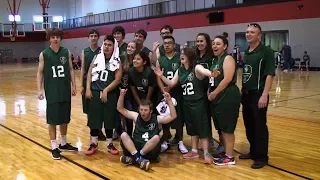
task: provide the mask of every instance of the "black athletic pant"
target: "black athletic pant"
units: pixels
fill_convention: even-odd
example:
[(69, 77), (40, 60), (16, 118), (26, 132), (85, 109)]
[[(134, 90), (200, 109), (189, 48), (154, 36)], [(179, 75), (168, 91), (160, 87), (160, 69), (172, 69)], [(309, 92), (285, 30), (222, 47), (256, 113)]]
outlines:
[[(113, 129), (105, 129), (106, 137), (108, 138), (112, 138), (113, 133)], [(98, 136), (99, 135), (99, 131), (101, 130), (97, 129), (90, 129), (90, 135), (93, 136)]]
[[(249, 92), (245, 90), (242, 90), (242, 103), (243, 107), (242, 111), (244, 123), (246, 130), (246, 135), (248, 140), (250, 144), (250, 153), (254, 161), (261, 161), (268, 162), (268, 150), (269, 136), (267, 124), (267, 107), (259, 110), (258, 103), (263, 91)], [(269, 96), (267, 105), (268, 106), (269, 101)]]

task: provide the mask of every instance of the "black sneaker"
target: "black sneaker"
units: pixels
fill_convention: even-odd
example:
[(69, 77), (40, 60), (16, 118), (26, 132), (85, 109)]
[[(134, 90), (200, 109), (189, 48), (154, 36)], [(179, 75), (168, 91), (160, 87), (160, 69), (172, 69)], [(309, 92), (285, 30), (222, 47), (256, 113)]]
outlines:
[(52, 158), (55, 160), (60, 160), (61, 158), (61, 154), (60, 156), (61, 151), (57, 148), (55, 149), (53, 149), (52, 152)]
[(268, 164), (268, 162), (264, 161), (254, 161), (254, 162), (251, 167), (253, 169), (258, 169), (262, 168)]
[(63, 147), (60, 143), (59, 148), (59, 149), (63, 151), (78, 151), (78, 148), (77, 147), (73, 147), (70, 143), (65, 144)]
[(250, 153), (246, 154), (241, 154), (239, 157), (239, 159), (251, 159), (252, 158)]

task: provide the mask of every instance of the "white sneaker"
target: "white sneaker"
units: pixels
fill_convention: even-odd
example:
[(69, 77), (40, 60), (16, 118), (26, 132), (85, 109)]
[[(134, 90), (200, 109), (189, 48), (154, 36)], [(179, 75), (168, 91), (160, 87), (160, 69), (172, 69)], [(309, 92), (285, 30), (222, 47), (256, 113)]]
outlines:
[(167, 151), (169, 147), (169, 143), (165, 141), (163, 141), (163, 143), (161, 145), (161, 152), (163, 152)]
[(183, 145), (183, 141), (179, 141), (178, 146), (178, 150), (181, 154), (185, 154), (189, 152), (188, 151), (184, 144)]

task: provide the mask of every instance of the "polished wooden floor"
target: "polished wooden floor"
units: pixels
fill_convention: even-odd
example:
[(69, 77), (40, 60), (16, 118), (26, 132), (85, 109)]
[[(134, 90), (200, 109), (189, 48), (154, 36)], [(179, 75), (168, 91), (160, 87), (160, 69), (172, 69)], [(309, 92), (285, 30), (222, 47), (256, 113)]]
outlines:
[[(134, 166), (125, 166), (119, 163), (119, 156), (114, 156), (106, 152), (105, 142), (100, 142), (100, 148), (97, 154), (90, 156), (84, 155), (84, 150), (88, 148), (89, 142), (89, 131), (86, 125), (86, 117), (82, 112), (81, 97), (79, 93), (72, 100), (72, 120), (69, 128), (68, 141), (77, 145), (81, 151), (77, 153), (69, 152), (63, 153), (64, 158), (59, 161), (52, 160), (49, 150), (50, 146), (45, 116), (45, 101), (37, 100), (36, 79), (37, 64), (27, 65), (0, 65), (0, 179), (78, 179), (215, 179), (320, 179), (320, 166), (316, 164), (320, 161), (320, 145), (319, 141), (320, 123), (320, 72), (293, 72), (287, 73), (277, 72), (271, 93), (268, 117), (268, 123), (270, 135), (270, 146), (269, 151), (270, 159), (269, 166), (259, 170), (250, 169), (251, 160), (238, 160), (238, 152), (245, 154), (248, 150), (248, 143), (245, 136), (245, 131), (241, 115), (240, 115), (236, 131), (236, 142), (234, 155), (236, 156), (237, 165), (228, 167), (218, 167), (214, 165), (204, 165), (202, 159), (192, 160), (184, 160), (174, 147), (166, 153), (161, 155), (161, 162), (157, 164), (152, 164), (152, 170), (145, 172)], [(185, 136), (185, 143), (190, 146), (190, 138)], [(79, 71), (76, 71), (76, 80), (79, 86)], [(115, 142), (116, 146), (120, 148), (119, 142)]]

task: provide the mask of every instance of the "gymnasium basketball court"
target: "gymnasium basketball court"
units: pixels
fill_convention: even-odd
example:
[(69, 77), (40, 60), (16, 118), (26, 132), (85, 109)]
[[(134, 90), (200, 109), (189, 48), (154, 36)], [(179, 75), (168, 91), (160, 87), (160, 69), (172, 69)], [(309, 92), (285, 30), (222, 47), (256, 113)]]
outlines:
[[(80, 90), (80, 71), (75, 71), (77, 88), (77, 95), (72, 97), (71, 122), (68, 129), (68, 141), (79, 148), (79, 152), (63, 152), (61, 161), (54, 161), (51, 157), (51, 149), (46, 121), (46, 101), (37, 99), (37, 90), (36, 77), (38, 65), (36, 57), (24, 63), (18, 57), (15, 62), (8, 62), (0, 65), (0, 170), (1, 168), (0, 179), (7, 180), (15, 179), (19, 180), (30, 179), (34, 180), (43, 179), (165, 179), (249, 179), (320, 179), (320, 168), (317, 164), (320, 160), (319, 134), (320, 130), (320, 94), (319, 71), (291, 71), (287, 73), (277, 69), (270, 94), (270, 101), (268, 109), (269, 149), (269, 163), (266, 167), (256, 170), (250, 168), (253, 160), (239, 160), (237, 156), (248, 152), (249, 147), (242, 118), (241, 109), (235, 134), (236, 140), (234, 151), (236, 159), (236, 165), (223, 167), (203, 164), (203, 159), (183, 159), (181, 154), (177, 150), (177, 146), (172, 146), (170, 150), (161, 154), (161, 163), (151, 163), (151, 170), (146, 172), (134, 166), (126, 166), (120, 163), (119, 159), (121, 154), (116, 156), (112, 155), (106, 151), (106, 142), (99, 142), (99, 151), (93, 156), (86, 156), (84, 152), (90, 143), (89, 134), (86, 115), (82, 113), (82, 106)], [(53, 15), (40, 15), (46, 22), (33, 22), (32, 26), (17, 22), (2, 24), (2, 39), (8, 43), (23, 42), (28, 46), (28, 42), (20, 39), (45, 35), (44, 30), (51, 27), (61, 28), (61, 24), (53, 21)], [(18, 14), (23, 7), (19, 5), (19, 0), (10, 0), (12, 14)], [(41, 8), (45, 11), (50, 1), (41, 0), (39, 4), (34, 5), (34, 8)], [(2, 55), (7, 54), (5, 59), (9, 59), (20, 53), (2, 50)], [(190, 150), (191, 138), (184, 132), (184, 141)], [(239, 68), (237, 85), (241, 88), (241, 72)], [(216, 148), (218, 144), (218, 136), (215, 131), (214, 135)], [(113, 142), (120, 151), (119, 139)], [(25, 30), (32, 28), (33, 35)], [(315, 56), (312, 61), (318, 61)]]

